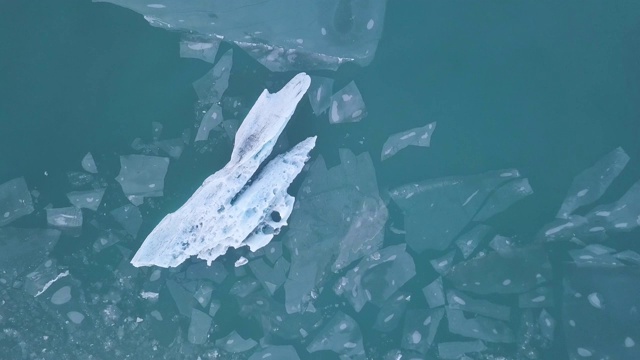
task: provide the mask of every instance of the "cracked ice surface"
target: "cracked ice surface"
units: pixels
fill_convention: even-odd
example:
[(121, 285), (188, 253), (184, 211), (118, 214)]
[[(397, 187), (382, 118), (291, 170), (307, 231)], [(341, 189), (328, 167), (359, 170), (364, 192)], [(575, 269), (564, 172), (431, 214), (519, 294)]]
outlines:
[(157, 4), (136, 0), (93, 0), (105, 1), (130, 9), (142, 15), (153, 26), (188, 33), (187, 41), (197, 35), (198, 39), (183, 46), (182, 53), (190, 52), (189, 56), (210, 59), (212, 54), (205, 53), (216, 40), (223, 39), (237, 45), (271, 71), (280, 71), (320, 69), (336, 70), (340, 64), (352, 61), (366, 66), (373, 58), (382, 32), (386, 1), (382, 0), (331, 0), (310, 3), (293, 0), (247, 0), (225, 1), (220, 0), (196, 1), (167, 0)]
[[(288, 152), (277, 157), (266, 165), (256, 178), (247, 186), (254, 173), (271, 152), (278, 138), (295, 110), (296, 106), (310, 85), (310, 77), (302, 73), (297, 75), (277, 93), (271, 94), (266, 90), (262, 93), (238, 130), (231, 158), (225, 167), (207, 178), (199, 189), (176, 212), (168, 214), (147, 237), (131, 262), (135, 266), (148, 266), (175, 267), (193, 255), (210, 263), (225, 252), (230, 247), (236, 248), (247, 245), (254, 251), (266, 245), (286, 222), (293, 208), (294, 198), (287, 194), (287, 188), (302, 169), (308, 158), (308, 154), (315, 144), (315, 137), (304, 140)], [(271, 215), (276, 211), (280, 217), (277, 222)]]

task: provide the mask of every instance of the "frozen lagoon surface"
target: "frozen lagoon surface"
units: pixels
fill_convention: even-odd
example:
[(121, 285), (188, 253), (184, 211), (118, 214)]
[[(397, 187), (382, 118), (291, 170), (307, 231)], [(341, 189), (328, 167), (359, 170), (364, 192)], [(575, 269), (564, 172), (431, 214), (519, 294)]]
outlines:
[(640, 72), (635, 42), (640, 6), (630, 2), (610, 8), (595, 2), (567, 2), (550, 9), (535, 2), (466, 4), (464, 9), (452, 3), (333, 0), (310, 5), (294, 1), (199, 1), (20, 3), (0, 6), (0, 22), (12, 28), (0, 36), (12, 56), (1, 58), (0, 120), (0, 359), (369, 359), (373, 360), (440, 359), (640, 359), (638, 315), (640, 208)]

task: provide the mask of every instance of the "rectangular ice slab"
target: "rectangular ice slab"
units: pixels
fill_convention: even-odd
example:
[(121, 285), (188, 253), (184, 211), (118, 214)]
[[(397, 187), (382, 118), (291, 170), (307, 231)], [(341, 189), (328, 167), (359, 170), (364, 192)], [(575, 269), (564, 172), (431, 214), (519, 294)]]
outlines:
[(6, 225), (21, 217), (32, 213), (34, 210), (31, 197), (25, 181), (23, 177), (15, 178), (0, 185), (0, 226)]
[(253, 179), (254, 175), (264, 160), (269, 156), (277, 139), (293, 114), (298, 103), (310, 85), (310, 77), (302, 73), (297, 75), (277, 93), (271, 94), (266, 90), (262, 93), (238, 130), (231, 158), (225, 167), (207, 178), (202, 185), (176, 212), (168, 214), (151, 232), (131, 261), (134, 266), (148, 266), (175, 267), (194, 254), (210, 263), (225, 252), (230, 247), (236, 248), (247, 245), (253, 251), (266, 245), (286, 222), (293, 208), (294, 198), (287, 193), (287, 188), (302, 169), (315, 143), (315, 137), (304, 140), (288, 152), (275, 158)]

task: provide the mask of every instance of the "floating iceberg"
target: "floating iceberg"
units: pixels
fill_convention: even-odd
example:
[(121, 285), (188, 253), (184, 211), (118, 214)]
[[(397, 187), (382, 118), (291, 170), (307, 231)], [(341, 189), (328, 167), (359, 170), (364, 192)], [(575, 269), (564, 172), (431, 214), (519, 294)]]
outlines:
[(252, 178), (262, 163), (270, 154), (277, 140), (293, 113), (298, 103), (310, 85), (310, 77), (302, 72), (296, 76), (277, 93), (271, 94), (266, 90), (262, 93), (237, 132), (231, 159), (225, 167), (209, 177), (204, 182), (179, 210), (168, 215), (153, 229), (131, 261), (134, 266), (148, 266), (175, 267), (193, 255), (210, 263), (231, 247), (247, 246), (254, 251), (266, 245), (286, 222), (293, 209), (294, 198), (287, 194), (287, 188), (302, 169), (315, 143), (315, 137), (304, 140), (288, 152), (278, 156), (266, 165), (256, 177)]
[[(198, 35), (198, 41), (185, 44), (189, 53), (211, 49), (208, 45), (220, 39), (234, 43), (272, 71), (324, 69), (336, 70), (340, 64), (351, 61), (364, 65), (370, 63), (375, 53), (382, 31), (386, 1), (350, 0), (332, 0), (315, 3), (309, 3), (292, 0), (255, 0), (188, 2), (177, 0), (168, 0), (157, 3), (137, 0), (105, 0), (111, 3), (128, 8), (142, 15), (151, 25), (188, 34), (187, 40), (192, 40), (194, 35)], [(210, 58), (211, 54), (200, 53), (206, 58)]]

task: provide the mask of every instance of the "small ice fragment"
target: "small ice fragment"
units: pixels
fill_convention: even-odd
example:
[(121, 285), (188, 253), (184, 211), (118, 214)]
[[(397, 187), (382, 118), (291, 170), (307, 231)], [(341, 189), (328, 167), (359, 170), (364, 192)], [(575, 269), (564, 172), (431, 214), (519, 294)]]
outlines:
[(602, 309), (603, 307), (603, 302), (602, 297), (599, 293), (593, 292), (587, 296), (589, 302), (594, 308), (598, 309)]
[(350, 317), (341, 312), (337, 312), (333, 317), (316, 335), (306, 348), (309, 353), (328, 350), (332, 351), (339, 355), (352, 359), (358, 359), (363, 357), (365, 353), (363, 345), (362, 335), (358, 324)]
[(143, 155), (127, 155), (125, 156), (120, 156), (121, 169), (119, 175), (115, 178), (120, 184), (126, 196), (154, 197), (163, 196), (164, 180), (169, 164), (169, 158)]
[(544, 309), (543, 309), (540, 314), (538, 321), (538, 325), (543, 336), (550, 341), (553, 341), (554, 338), (555, 324), (556, 323), (553, 317)]
[(90, 190), (84, 191), (75, 191), (67, 193), (67, 197), (72, 205), (78, 208), (84, 208), (92, 210), (97, 211), (105, 192), (104, 187), (99, 189)]
[(204, 141), (208, 139), (211, 130), (222, 123), (223, 120), (222, 109), (218, 104), (213, 104), (207, 112), (203, 116), (194, 141)]
[(455, 255), (455, 251), (450, 251), (439, 258), (431, 260), (430, 259), (430, 263), (435, 270), (441, 275), (445, 275), (453, 266), (453, 262)]
[(0, 227), (8, 224), (23, 216), (30, 214), (34, 211), (31, 195), (29, 192), (27, 185), (23, 177), (19, 177), (6, 182), (0, 185)]
[(72, 297), (71, 292), (71, 287), (67, 285), (66, 285), (57, 290), (51, 297), (50, 300), (52, 304), (57, 305), (62, 305), (70, 301)]
[(479, 340), (474, 341), (456, 342), (446, 342), (438, 344), (438, 354), (440, 359), (466, 359), (465, 354), (472, 353), (480, 353), (488, 349), (483, 342)]
[(251, 349), (257, 345), (257, 342), (251, 338), (247, 339), (242, 338), (236, 331), (232, 331), (231, 333), (224, 337), (220, 339), (216, 340), (216, 346), (220, 347), (227, 352), (232, 353), (239, 353), (247, 351)]
[(332, 87), (333, 87), (334, 80), (330, 78), (321, 77), (317, 76), (311, 76), (311, 84), (308, 93), (309, 100), (315, 115), (318, 116), (324, 112), (331, 104)]
[(142, 224), (143, 220), (141, 213), (138, 207), (130, 204), (125, 205), (111, 211), (110, 213), (115, 220), (131, 235), (135, 238)]
[(199, 79), (194, 82), (193, 86), (197, 94), (201, 104), (211, 104), (218, 103), (221, 99), (228, 86), (230, 74), (232, 67), (233, 51), (231, 49), (225, 52), (212, 69)]
[(470, 318), (466, 318), (462, 310), (453, 309), (448, 306), (446, 309), (449, 331), (454, 334), (486, 341), (500, 343), (511, 343), (515, 341), (514, 333), (504, 322), (480, 316)]
[(432, 282), (422, 289), (424, 295), (430, 308), (434, 308), (442, 306), (445, 304), (445, 296), (444, 294), (442, 278), (438, 277), (437, 279)]
[(203, 344), (207, 341), (208, 337), (209, 330), (211, 326), (212, 322), (212, 318), (207, 314), (201, 311), (194, 308), (191, 313), (191, 321), (188, 330), (187, 337), (189, 342), (193, 344)]
[(613, 181), (621, 172), (629, 161), (629, 157), (621, 147), (618, 147), (601, 158), (591, 167), (583, 171), (575, 177), (570, 187), (567, 195), (556, 216), (559, 218), (567, 218), (578, 208), (592, 203), (601, 197)]
[(83, 219), (82, 215), (82, 211), (78, 208), (74, 207), (66, 207), (64, 208), (46, 209), (47, 215), (47, 223), (54, 227), (65, 229), (69, 229), (78, 228), (82, 226)]
[(81, 162), (82, 168), (86, 171), (90, 173), (97, 174), (98, 172), (94, 159), (91, 153), (89, 151), (83, 158)]
[(417, 127), (398, 133), (392, 135), (387, 139), (382, 148), (381, 159), (383, 161), (394, 155), (401, 150), (409, 146), (429, 147), (432, 135), (436, 127), (436, 122), (432, 122), (422, 127)]
[(248, 263), (248, 259), (245, 259), (247, 258), (241, 256), (235, 263), (234, 265), (235, 267), (239, 267), (244, 265)]
[(630, 337), (626, 337), (624, 340), (624, 346), (628, 348), (634, 347), (635, 345), (635, 341)]
[(71, 311), (67, 313), (67, 317), (74, 323), (77, 324), (81, 324), (83, 321), (85, 317), (82, 313), (75, 311)]
[(180, 57), (185, 58), (193, 58), (202, 60), (209, 63), (214, 64), (215, 60), (220, 44), (220, 40), (214, 37), (205, 38), (187, 37), (180, 42)]
[[(353, 122), (357, 122), (366, 116), (366, 108), (360, 92), (354, 82), (352, 81), (330, 98), (331, 107), (329, 115), (329, 120), (331, 124)], [(349, 100), (345, 102), (345, 96), (346, 95)]]

